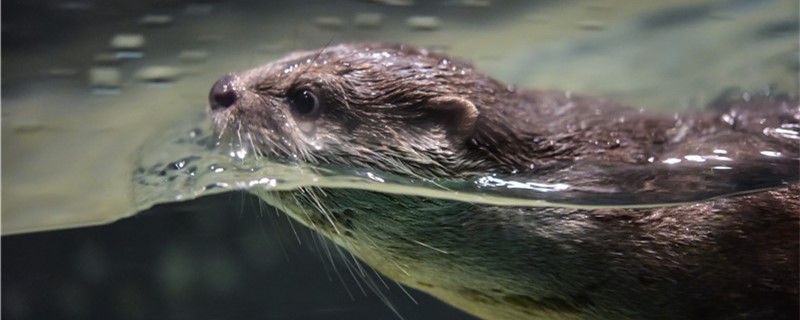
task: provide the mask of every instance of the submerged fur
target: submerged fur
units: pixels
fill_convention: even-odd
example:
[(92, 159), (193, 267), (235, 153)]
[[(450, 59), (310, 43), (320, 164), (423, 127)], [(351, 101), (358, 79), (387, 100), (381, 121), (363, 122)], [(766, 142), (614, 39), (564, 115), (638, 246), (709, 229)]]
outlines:
[[(236, 94), (235, 103), (212, 110), (215, 126), (222, 136), (234, 136), (269, 159), (371, 169), (412, 178), (464, 178), (492, 173), (564, 178), (574, 185), (607, 184), (631, 193), (694, 188), (701, 190), (712, 176), (702, 170), (693, 175), (670, 175), (662, 160), (694, 153), (710, 154), (709, 146), (725, 151), (742, 167), (727, 182), (744, 185), (767, 174), (786, 178), (789, 186), (759, 193), (680, 206), (649, 209), (579, 209), (494, 206), (357, 190), (307, 188), (289, 192), (256, 191), (264, 200), (330, 238), (389, 277), (426, 292), (478, 316), (493, 319), (547, 318), (560, 319), (669, 319), (798, 318), (800, 188), (796, 185), (798, 142), (771, 129), (798, 130), (800, 121), (797, 99), (766, 97), (748, 102), (728, 102), (701, 113), (673, 116), (647, 113), (608, 101), (555, 92), (518, 90), (483, 75), (464, 62), (415, 47), (377, 44), (347, 44), (310, 52), (299, 52), (267, 65), (225, 77), (225, 85)], [(301, 115), (290, 99), (295, 90), (310, 90), (323, 108), (312, 118)], [(600, 170), (571, 174), (574, 167), (592, 168), (621, 165), (644, 169), (602, 175)], [(763, 149), (789, 156), (784, 162), (763, 162)]]

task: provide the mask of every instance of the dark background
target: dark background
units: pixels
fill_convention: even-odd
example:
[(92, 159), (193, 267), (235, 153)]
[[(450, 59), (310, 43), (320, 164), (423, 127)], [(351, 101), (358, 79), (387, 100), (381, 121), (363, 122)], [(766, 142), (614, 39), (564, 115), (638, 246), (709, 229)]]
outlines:
[[(290, 224), (285, 215), (259, 202), (257, 198), (241, 193), (228, 193), (187, 202), (162, 205), (111, 225), (2, 237), (2, 319), (399, 319), (379, 296), (384, 295), (404, 319), (466, 319), (470, 317), (418, 291), (407, 289), (414, 301), (388, 278), (380, 280), (370, 268), (366, 275), (350, 274), (347, 263), (352, 267), (352, 258), (348, 255), (345, 264), (333, 245), (297, 223)], [(370, 284), (378, 286), (378, 293), (369, 288)]]

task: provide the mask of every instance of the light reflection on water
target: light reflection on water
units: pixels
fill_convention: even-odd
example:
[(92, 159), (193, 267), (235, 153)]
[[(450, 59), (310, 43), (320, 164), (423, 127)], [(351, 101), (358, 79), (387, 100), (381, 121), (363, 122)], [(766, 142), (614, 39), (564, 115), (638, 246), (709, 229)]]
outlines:
[[(203, 116), (192, 122), (188, 122), (160, 135), (141, 150), (141, 158), (134, 173), (134, 199), (138, 207), (145, 208), (160, 203), (185, 200), (232, 190), (291, 190), (303, 187), (350, 188), (397, 194), (411, 195), (497, 205), (578, 207), (586, 208), (607, 207), (650, 207), (681, 204), (778, 187), (799, 182), (800, 158), (771, 150), (759, 150), (761, 158), (756, 161), (747, 153), (741, 154), (709, 145), (709, 154), (689, 154), (641, 165), (612, 163), (584, 165), (578, 162), (567, 169), (544, 174), (489, 174), (456, 180), (439, 179), (433, 180), (412, 179), (364, 168), (316, 167), (299, 163), (286, 164), (273, 162), (266, 158), (254, 156), (247, 146), (218, 142), (210, 129), (202, 129), (209, 121)], [(659, 191), (640, 192), (653, 183), (662, 186)], [(782, 128), (785, 136), (791, 138), (798, 132)], [(790, 142), (787, 149), (796, 151), (797, 147)]]

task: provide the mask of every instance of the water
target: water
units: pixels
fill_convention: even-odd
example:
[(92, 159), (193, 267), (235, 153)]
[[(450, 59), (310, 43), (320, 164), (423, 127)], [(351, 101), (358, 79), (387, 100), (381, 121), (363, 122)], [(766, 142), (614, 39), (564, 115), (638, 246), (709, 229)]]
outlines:
[[(321, 47), (330, 42), (361, 41), (395, 41), (445, 49), (453, 55), (473, 61), (479, 70), (521, 87), (563, 90), (611, 98), (638, 107), (656, 110), (698, 108), (732, 88), (754, 93), (770, 88), (778, 93), (797, 93), (796, 64), (797, 42), (791, 27), (796, 23), (794, 4), (787, 1), (759, 1), (745, 5), (736, 1), (688, 2), (670, 3), (668, 7), (624, 1), (610, 1), (592, 4), (558, 5), (554, 3), (509, 2), (487, 10), (444, 3), (392, 9), (367, 2), (329, 9), (324, 3), (304, 4), (302, 10), (290, 3), (234, 3), (214, 6), (178, 5), (137, 11), (143, 14), (164, 13), (174, 17), (171, 25), (152, 27), (141, 25), (142, 15), (118, 19), (98, 18), (99, 28), (57, 36), (59, 32), (49, 32), (55, 41), (31, 46), (23, 35), (11, 38), (26, 45), (7, 47), (4, 54), (3, 87), (4, 234), (105, 223), (128, 216), (157, 202), (191, 198), (200, 194), (189, 190), (181, 197), (167, 197), (148, 203), (132, 198), (130, 176), (143, 145), (170, 127), (203, 124), (195, 115), (204, 112), (208, 88), (222, 73), (246, 69), (277, 58), (294, 49)], [(115, 55), (108, 43), (115, 35), (132, 33), (146, 36), (141, 58), (108, 58)], [(119, 81), (115, 90), (93, 95), (88, 69), (106, 66), (116, 70)], [(405, 26), (404, 16), (436, 14), (443, 23), (438, 31), (420, 32)], [(87, 15), (103, 13), (103, 7), (57, 7), (49, 9), (67, 21), (83, 21)], [(356, 12), (381, 12), (385, 22), (376, 29), (354, 27), (347, 21)], [(167, 82), (156, 85), (140, 76), (148, 67), (165, 65), (180, 71)], [(339, 31), (292, 19), (300, 11), (303, 17), (335, 15), (346, 22)], [(24, 21), (8, 20), (8, 32), (26, 27)], [(173, 161), (180, 157), (164, 157), (159, 161)], [(294, 186), (289, 177), (285, 185)]]
[[(800, 140), (800, 128), (795, 124), (788, 123), (776, 128), (765, 128), (764, 132), (783, 141), (785, 149), (729, 152), (719, 148), (714, 140), (696, 148), (696, 152), (663, 159), (648, 165), (609, 163), (575, 164), (566, 169), (542, 174), (489, 174), (457, 180), (408, 178), (366, 168), (319, 167), (300, 162), (287, 164), (274, 162), (267, 158), (257, 156), (250, 146), (220, 141), (206, 124), (210, 121), (200, 114), (197, 121), (185, 123), (160, 134), (141, 149), (133, 176), (133, 200), (139, 208), (147, 208), (155, 204), (193, 199), (201, 196), (236, 190), (292, 190), (305, 187), (347, 188), (497, 205), (522, 206), (551, 206), (593, 208), (604, 207), (651, 207), (681, 204), (784, 186), (799, 181), (800, 159), (793, 141)], [(665, 190), (657, 192), (635, 192), (647, 184), (659, 186)], [(581, 180), (586, 177), (588, 181), (580, 181), (580, 185), (571, 184), (573, 180)], [(664, 177), (656, 182), (651, 178), (655, 175)]]
[[(590, 173), (613, 180), (617, 171), (635, 169), (611, 164), (605, 167), (577, 167), (576, 170), (547, 176), (481, 176), (467, 181), (421, 181), (356, 168), (319, 168), (240, 156), (240, 146), (216, 145), (205, 113), (207, 93), (216, 78), (232, 70), (246, 70), (296, 50), (349, 41), (397, 41), (446, 50), (448, 53), (474, 62), (477, 68), (505, 82), (531, 88), (565, 90), (586, 95), (601, 96), (653, 111), (675, 112), (700, 108), (724, 92), (737, 92), (739, 97), (767, 92), (798, 95), (798, 3), (778, 0), (739, 1), (494, 1), (489, 8), (455, 6), (459, 1), (420, 1), (413, 7), (389, 7), (364, 0), (331, 4), (330, 1), (252, 1), (201, 4), (170, 0), (170, 2), (49, 2), (48, 4), (3, 3), (3, 73), (2, 74), (2, 235), (47, 231), (4, 238), (3, 315), (10, 318), (375, 318), (394, 316), (373, 293), (361, 294), (344, 267), (335, 273), (329, 262), (334, 247), (265, 209), (242, 193), (230, 191), (267, 188), (281, 191), (302, 186), (361, 188), (498, 205), (612, 207), (671, 205), (773, 187), (796, 181), (797, 154), (783, 153), (775, 158), (777, 149), (747, 156), (759, 159), (759, 167), (737, 167), (740, 159), (710, 149), (672, 159), (645, 170), (667, 170), (676, 181), (701, 172), (707, 177), (693, 187), (659, 194), (630, 193), (616, 187), (640, 180), (577, 186), (563, 179), (574, 173)], [(412, 291), (413, 304), (395, 286), (385, 291), (399, 295), (391, 300), (407, 318), (421, 318), (434, 301)], [(114, 34), (141, 34), (147, 38), (144, 47), (129, 52), (108, 47)], [(442, 27), (424, 33), (404, 25), (410, 15), (436, 15)], [(356, 12), (378, 12), (384, 17), (378, 28), (361, 28), (352, 23)], [(145, 26), (139, 22), (146, 14), (168, 14), (174, 19), (166, 26)], [(150, 66), (172, 66), (178, 74), (144, 77), (139, 72)], [(344, 20), (344, 27), (318, 27), (315, 17), (334, 16)], [(765, 134), (796, 138), (797, 127), (771, 128)], [(109, 67), (117, 71), (106, 78), (90, 80), (91, 68)], [(274, 243), (302, 243), (301, 249), (313, 252), (310, 259)], [(743, 182), (741, 174), (752, 170), (765, 173)], [(372, 299), (380, 312), (368, 313), (365, 299)], [(442, 313), (431, 318), (455, 318), (464, 314)], [(102, 226), (72, 230), (51, 231), (92, 225)], [(336, 276), (345, 273), (345, 290)], [(278, 226), (264, 229), (264, 221)]]
[[(280, 57), (293, 49), (316, 48), (332, 42), (359, 41), (395, 41), (445, 49), (453, 55), (473, 61), (480, 70), (519, 87), (557, 89), (610, 98), (650, 110), (678, 110), (700, 107), (733, 87), (752, 94), (768, 88), (779, 93), (797, 94), (797, 47), (795, 5), (788, 1), (724, 1), (647, 4), (634, 1), (613, 1), (565, 5), (549, 2), (508, 1), (488, 9), (433, 2), (410, 7), (386, 7), (372, 3), (355, 3), (333, 9), (323, 2), (302, 4), (284, 3), (235, 3), (207, 6), (176, 3), (165, 7), (139, 8), (127, 14), (95, 5), (47, 7), (52, 14), (71, 24), (93, 16), (98, 27), (80, 32), (59, 32), (58, 28), (37, 36), (50, 38), (52, 42), (34, 42), (22, 32), (27, 24), (34, 34), (33, 22), (9, 18), (6, 31), (15, 45), (4, 50), (3, 94), (4, 234), (106, 223), (135, 213), (157, 202), (191, 199), (203, 193), (197, 190), (161, 190), (165, 197), (148, 196), (152, 201), (139, 200), (130, 177), (140, 157), (152, 156), (141, 151), (147, 141), (170, 138), (162, 133), (170, 127), (205, 125), (195, 115), (204, 112), (208, 88), (221, 75), (232, 70), (244, 70)], [(141, 34), (147, 39), (138, 59), (109, 48), (109, 40), (120, 34)], [(421, 33), (405, 25), (405, 18), (415, 15), (437, 15), (441, 22), (440, 29)], [(376, 28), (359, 28), (349, 22), (358, 11), (383, 13), (383, 22)], [(163, 79), (142, 77), (143, 71), (152, 66), (168, 66), (179, 71)], [(141, 25), (144, 14), (171, 14), (173, 23), (162, 26)], [(337, 16), (345, 23), (340, 29), (323, 27), (311, 22), (316, 16)], [(116, 70), (116, 77), (89, 80), (90, 69), (106, 66)], [(281, 188), (308, 183), (309, 170), (282, 180)], [(157, 159), (166, 163), (188, 156), (201, 155), (207, 151), (193, 150)], [(483, 188), (480, 197), (468, 201), (489, 201)], [(153, 86), (153, 79), (164, 82)]]

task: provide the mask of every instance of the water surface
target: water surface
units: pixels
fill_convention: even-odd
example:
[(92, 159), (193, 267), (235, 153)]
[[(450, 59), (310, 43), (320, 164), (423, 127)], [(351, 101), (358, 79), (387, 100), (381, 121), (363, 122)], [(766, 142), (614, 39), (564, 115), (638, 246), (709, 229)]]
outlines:
[[(374, 188), (392, 192), (413, 193), (495, 203), (524, 204), (508, 200), (509, 193), (492, 191), (513, 185), (529, 191), (512, 193), (510, 198), (535, 200), (527, 205), (636, 205), (637, 198), (610, 201), (580, 196), (559, 197), (557, 176), (544, 180), (495, 177), (448, 186), (461, 194), (442, 192), (442, 182), (401, 181), (372, 172), (392, 184), (379, 184), (359, 168), (340, 168), (322, 175), (319, 168), (241, 164), (211, 148), (185, 148), (174, 143), (199, 128), (208, 135), (205, 114), (206, 92), (217, 77), (229, 71), (251, 68), (293, 50), (319, 47), (331, 42), (360, 41), (404, 42), (441, 49), (474, 62), (480, 69), (504, 81), (524, 87), (562, 90), (606, 97), (647, 109), (677, 111), (700, 107), (732, 87), (746, 92), (770, 91), (797, 94), (797, 69), (796, 4), (788, 1), (734, 1), (643, 3), (633, 1), (577, 2), (566, 5), (549, 2), (503, 2), (484, 8), (460, 6), (456, 0), (399, 8), (370, 3), (351, 3), (344, 7), (333, 7), (325, 2), (304, 4), (301, 11), (292, 3), (232, 3), (209, 6), (185, 5), (151, 9), (172, 16), (171, 24), (155, 27), (140, 24), (141, 15), (97, 22), (98, 26), (50, 43), (5, 48), (3, 80), (3, 234), (107, 223), (136, 213), (157, 203), (189, 200), (205, 194), (234, 189), (261, 187), (289, 189), (303, 185)], [(117, 88), (94, 88), (86, 83), (90, 68), (108, 65), (94, 57), (98, 54), (121, 54), (108, 47), (110, 39), (118, 33), (142, 34), (147, 40), (137, 59), (125, 58), (111, 64), (123, 78)], [(141, 172), (199, 156), (194, 177), (185, 181), (179, 178), (169, 183), (141, 183)], [(405, 18), (415, 15), (437, 15), (441, 28), (421, 33), (405, 25)], [(166, 81), (145, 81), (140, 76), (145, 68), (164, 65), (178, 69), (180, 74)], [(377, 28), (353, 27), (351, 19), (358, 12), (379, 12), (385, 19)], [(69, 6), (49, 8), (69, 21), (104, 8), (92, 5), (88, 8)], [(319, 16), (339, 16), (344, 24), (337, 28), (321, 27), (310, 21)], [(644, 204), (699, 200), (678, 196), (673, 198), (641, 199)], [(202, 51), (207, 57), (196, 61), (184, 58), (186, 51)], [(707, 197), (741, 190), (719, 190)], [(215, 164), (227, 171), (213, 174)], [(20, 28), (11, 21), (6, 30)], [(239, 165), (243, 171), (229, 170)]]
[[(596, 189), (574, 193), (560, 177), (486, 176), (466, 181), (415, 181), (358, 168), (322, 168), (272, 163), (238, 152), (238, 146), (216, 145), (205, 110), (208, 90), (217, 78), (227, 72), (255, 67), (297, 49), (311, 49), (346, 41), (404, 42), (439, 49), (474, 62), (477, 68), (505, 82), (522, 87), (559, 90), (614, 99), (643, 109), (670, 112), (698, 109), (725, 92), (798, 94), (798, 2), (775, 0), (653, 1), (559, 1), (495, 0), (487, 7), (463, 6), (460, 0), (420, 1), (409, 7), (391, 7), (371, 1), (228, 1), (208, 4), (173, 1), (91, 1), (3, 2), (2, 115), (2, 230), (3, 238), (3, 317), (14, 319), (140, 319), (144, 318), (247, 319), (357, 319), (398, 318), (384, 303), (388, 300), (406, 319), (465, 319), (470, 318), (416, 291), (406, 292), (311, 232), (240, 191), (256, 188), (289, 189), (304, 185), (363, 188), (498, 204), (590, 206), (626, 206), (672, 204), (740, 191), (733, 164), (714, 150), (682, 156), (670, 169), (678, 177), (702, 170), (713, 178), (699, 188), (645, 198), (614, 190), (612, 184), (595, 184)], [(147, 40), (139, 52), (115, 52), (109, 43), (116, 34), (141, 34)], [(94, 67), (115, 67), (120, 78), (115, 88), (93, 87), (89, 75)], [(440, 29), (417, 32), (405, 24), (405, 18), (429, 14), (441, 19)], [(144, 80), (140, 75), (153, 66), (167, 66), (181, 71), (168, 79)], [(361, 28), (353, 25), (356, 13), (381, 13), (384, 19), (377, 27)], [(152, 14), (171, 16), (171, 24), (144, 26), (140, 20)], [(744, 189), (770, 186), (786, 176), (766, 175)], [(631, 167), (577, 168), (613, 178), (615, 172)], [(339, 27), (318, 27), (315, 18), (332, 16), (343, 20)], [(794, 158), (758, 155), (765, 167)], [(92, 225), (98, 227), (42, 232), (33, 232)], [(107, 61), (118, 53), (129, 58)]]

